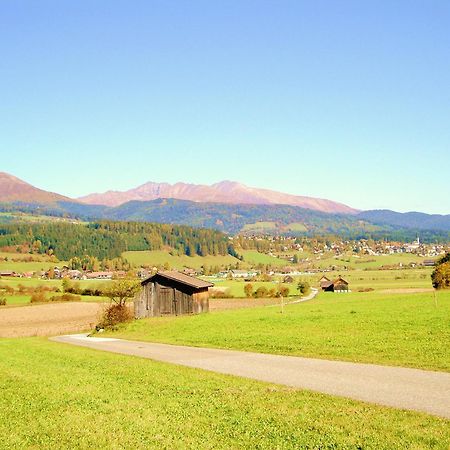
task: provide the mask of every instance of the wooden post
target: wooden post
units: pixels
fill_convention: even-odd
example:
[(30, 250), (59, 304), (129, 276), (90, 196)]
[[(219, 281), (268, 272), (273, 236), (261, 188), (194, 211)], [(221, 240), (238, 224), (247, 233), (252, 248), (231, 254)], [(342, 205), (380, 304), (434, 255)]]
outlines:
[(284, 298), (282, 294), (280, 298), (281, 300), (281, 313), (284, 314)]

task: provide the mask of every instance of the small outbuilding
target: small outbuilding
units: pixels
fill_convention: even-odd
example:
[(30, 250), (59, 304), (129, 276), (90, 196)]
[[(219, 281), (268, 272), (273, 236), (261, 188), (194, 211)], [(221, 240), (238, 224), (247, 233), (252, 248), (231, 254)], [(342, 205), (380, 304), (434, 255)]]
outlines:
[(141, 282), (142, 290), (137, 296), (134, 303), (136, 318), (150, 317), (168, 315), (197, 314), (209, 311), (209, 289), (213, 284), (192, 276), (175, 271), (160, 271)]
[(289, 275), (285, 275), (283, 279), (283, 283), (292, 283), (294, 282), (294, 278), (291, 276)]
[(324, 280), (320, 282), (320, 285), (323, 291), (330, 292), (349, 292), (349, 283), (340, 276), (338, 278), (333, 281), (326, 281)]

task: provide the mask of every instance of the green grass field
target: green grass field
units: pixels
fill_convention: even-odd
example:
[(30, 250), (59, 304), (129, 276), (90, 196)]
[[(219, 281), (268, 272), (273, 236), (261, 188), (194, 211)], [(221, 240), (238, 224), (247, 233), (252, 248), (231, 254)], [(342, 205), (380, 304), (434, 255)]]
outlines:
[(125, 252), (121, 255), (131, 263), (137, 266), (153, 266), (164, 265), (166, 262), (172, 268), (181, 269), (184, 267), (188, 267), (198, 269), (204, 265), (211, 266), (215, 266), (234, 265), (240, 261), (230, 255), (222, 256), (209, 256), (201, 257), (197, 255), (192, 257), (184, 255), (176, 256), (171, 255), (167, 252), (162, 250), (160, 251), (131, 251)]
[[(243, 298), (245, 297), (244, 286), (249, 283), (242, 280), (234, 280), (222, 279), (220, 280), (214, 280), (214, 287), (219, 288), (226, 289), (226, 293), (232, 297)], [(273, 289), (277, 290), (281, 286), (288, 287), (290, 291), (289, 294), (291, 296), (299, 296), (299, 292), (296, 288), (296, 283), (288, 284), (281, 283), (277, 281), (263, 282), (260, 281), (250, 282), (253, 287), (253, 291), (260, 287), (264, 287), (268, 290)]]
[[(297, 285), (300, 280), (305, 280), (309, 282), (311, 286), (318, 287), (318, 281), (324, 275), (330, 279), (334, 279), (341, 275), (349, 282), (351, 291), (369, 288), (379, 291), (388, 290), (413, 289), (432, 289), (430, 274), (432, 269), (428, 268), (424, 269), (415, 269), (387, 270), (366, 270), (338, 271), (322, 273), (308, 274), (293, 277), (294, 282), (289, 284), (281, 284), (289, 288), (291, 296), (298, 296)], [(212, 281), (216, 287), (227, 288), (227, 292), (234, 297), (245, 297), (244, 287), (248, 282), (241, 279), (217, 279), (207, 278)], [(267, 282), (249, 281), (255, 289), (260, 286), (264, 286), (268, 289), (274, 288), (277, 289), (283, 277), (274, 277), (274, 281)]]
[(255, 250), (240, 250), (240, 254), (244, 257), (244, 262), (252, 265), (263, 264), (274, 266), (286, 266), (290, 264), (288, 261), (284, 260), (259, 252)]
[(261, 449), (336, 448), (395, 449), (447, 449), (450, 444), (450, 422), (424, 414), (402, 411), (330, 396), (172, 365), (50, 342), (44, 339), (0, 339), (0, 425), (1, 447), (5, 449), (68, 449), (114, 448), (219, 449), (255, 448)]
[(260, 352), (352, 361), (450, 371), (450, 321), (450, 291), (438, 293), (436, 308), (432, 293), (407, 294), (353, 293), (345, 294), (323, 293), (317, 298), (308, 302), (286, 306), (283, 315), (278, 307), (270, 307), (228, 311), (192, 316), (155, 318), (139, 320), (124, 326), (112, 335), (129, 339), (244, 350)]
[[(27, 288), (32, 288), (40, 286), (54, 288), (58, 288), (61, 292), (48, 292), (47, 296), (61, 295), (62, 292), (62, 280), (48, 280), (37, 278), (0, 278), (0, 286), (5, 285), (10, 286), (17, 290), (20, 284)], [(15, 295), (2, 295), (6, 298), (8, 306), (28, 305), (30, 302), (31, 295), (13, 294)], [(81, 280), (76, 282), (83, 288), (88, 287), (101, 287), (108, 283), (108, 281), (100, 280)], [(109, 299), (105, 297), (95, 296), (81, 296), (82, 301), (93, 302), (102, 302), (109, 301)]]
[(331, 279), (335, 279), (338, 275), (342, 275), (350, 284), (350, 289), (355, 290), (365, 288), (372, 288), (376, 290), (393, 289), (420, 288), (432, 288), (431, 279), (431, 275), (432, 269), (428, 268), (418, 269), (377, 270), (364, 270), (338, 271), (315, 274), (311, 279), (316, 284), (321, 276), (324, 275)]
[[(24, 272), (45, 271), (52, 267), (58, 266), (60, 267), (68, 262), (55, 260), (45, 255), (36, 255), (0, 252), (0, 270), (13, 271), (20, 273)], [(35, 261), (27, 261), (31, 256)], [(8, 258), (5, 262), (4, 258)]]

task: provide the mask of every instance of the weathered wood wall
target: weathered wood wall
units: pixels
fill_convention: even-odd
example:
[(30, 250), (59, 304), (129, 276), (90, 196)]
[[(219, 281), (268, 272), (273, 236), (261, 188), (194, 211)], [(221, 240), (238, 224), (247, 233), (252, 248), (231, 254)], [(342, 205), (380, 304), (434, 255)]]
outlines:
[(207, 287), (195, 293), (192, 289), (185, 289), (192, 292), (184, 292), (177, 288), (170, 286), (165, 286), (159, 283), (150, 282), (144, 285), (142, 289), (135, 298), (135, 317), (138, 318), (168, 315), (197, 314), (209, 311), (209, 295)]

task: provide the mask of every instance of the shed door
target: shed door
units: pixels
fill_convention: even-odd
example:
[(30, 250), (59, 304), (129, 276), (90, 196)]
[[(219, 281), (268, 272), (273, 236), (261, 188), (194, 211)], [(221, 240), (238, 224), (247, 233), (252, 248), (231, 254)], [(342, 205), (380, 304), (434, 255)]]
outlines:
[(173, 309), (174, 305), (174, 290), (173, 288), (165, 287), (161, 287), (160, 290), (159, 294), (160, 300), (160, 313), (163, 314), (170, 314), (174, 313)]

